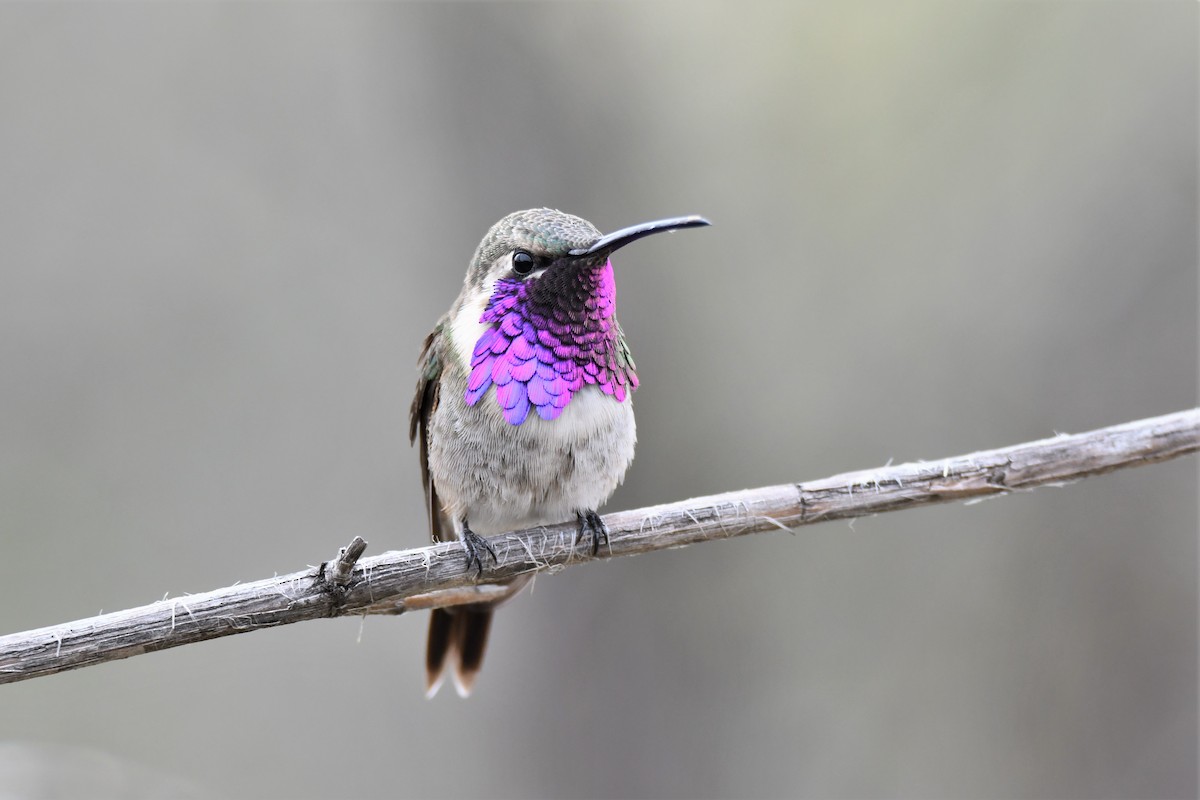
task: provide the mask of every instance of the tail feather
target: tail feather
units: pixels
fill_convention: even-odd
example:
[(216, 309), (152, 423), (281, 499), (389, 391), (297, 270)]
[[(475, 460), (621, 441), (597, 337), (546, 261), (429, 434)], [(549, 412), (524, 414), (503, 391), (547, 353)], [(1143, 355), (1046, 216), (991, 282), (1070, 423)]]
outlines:
[(426, 697), (433, 697), (443, 682), (447, 666), (451, 671), (457, 693), (462, 697), (469, 696), (476, 678), (481, 668), (489, 632), (493, 609), (490, 605), (467, 606), (451, 609), (433, 609), (431, 613), (426, 658), (427, 684)]
[(468, 607), (459, 612), (458, 635), (458, 653), (459, 659), (455, 676), (455, 683), (458, 694), (462, 697), (468, 697), (482, 665), (493, 613), (492, 607)]
[(426, 696), (431, 697), (436, 694), (443, 680), (447, 657), (455, 646), (454, 632), (455, 616), (444, 609), (433, 609), (430, 614), (430, 621), (428, 633), (426, 655)]

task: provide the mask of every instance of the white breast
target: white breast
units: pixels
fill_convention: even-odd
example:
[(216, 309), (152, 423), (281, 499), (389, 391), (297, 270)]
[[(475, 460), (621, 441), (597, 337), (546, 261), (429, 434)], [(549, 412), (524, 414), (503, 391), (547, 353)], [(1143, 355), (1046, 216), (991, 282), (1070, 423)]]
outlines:
[(634, 455), (636, 428), (630, 397), (620, 403), (594, 386), (586, 386), (574, 396), (557, 420), (545, 421), (532, 412), (519, 427), (504, 422), (492, 388), (470, 409), (459, 398), (444, 398), (434, 415), (429, 448), (430, 469), (434, 473), (440, 501), (456, 525), (465, 516), (473, 530), (486, 535), (537, 525), (573, 521), (577, 512), (600, 509), (623, 479)]

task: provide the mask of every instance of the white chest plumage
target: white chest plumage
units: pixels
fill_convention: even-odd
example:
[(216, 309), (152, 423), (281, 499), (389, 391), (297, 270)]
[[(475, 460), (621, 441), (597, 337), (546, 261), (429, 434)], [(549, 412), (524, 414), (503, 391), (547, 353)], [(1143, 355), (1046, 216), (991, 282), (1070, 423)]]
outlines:
[(533, 414), (517, 427), (505, 421), (491, 391), (477, 405), (468, 407), (462, 397), (466, 382), (461, 376), (444, 381), (441, 400), (430, 421), (429, 467), (436, 480), (439, 499), (457, 531), (465, 519), (477, 534), (492, 534), (535, 525), (570, 521), (579, 513), (600, 508), (620, 483), (634, 455), (636, 428), (630, 397), (621, 402), (591, 386), (577, 393), (557, 420), (545, 421)]

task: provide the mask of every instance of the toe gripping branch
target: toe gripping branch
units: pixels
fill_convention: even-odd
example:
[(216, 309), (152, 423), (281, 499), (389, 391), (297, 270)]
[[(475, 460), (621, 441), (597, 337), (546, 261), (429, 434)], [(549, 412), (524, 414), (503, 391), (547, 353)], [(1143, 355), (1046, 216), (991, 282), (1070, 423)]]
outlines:
[(595, 510), (577, 512), (580, 540), (585, 541), (590, 535), (591, 541), (591, 555), (597, 555), (601, 544), (607, 545), (609, 540), (609, 532), (607, 526)]
[(497, 554), (492, 546), (486, 539), (470, 530), (464, 522), (461, 540), (466, 557), (468, 570), (474, 564), (477, 568), (477, 577), (483, 574), (486, 556), (490, 555), (493, 563), (498, 564)]

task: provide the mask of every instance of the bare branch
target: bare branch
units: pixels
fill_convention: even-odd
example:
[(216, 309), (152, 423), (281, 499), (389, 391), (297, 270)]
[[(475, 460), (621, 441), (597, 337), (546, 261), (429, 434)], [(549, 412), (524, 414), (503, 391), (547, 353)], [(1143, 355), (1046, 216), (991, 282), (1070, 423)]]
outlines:
[[(1177, 457), (1200, 450), (1200, 408), (1074, 435), (1068, 435), (931, 462), (916, 462), (845, 474), (814, 481), (733, 492), (607, 515), (609, 545), (594, 557), (586, 547), (575, 548), (575, 522), (492, 536), (498, 563), (487, 574), (494, 580), (540, 571), (554, 572), (572, 564), (684, 546), (702, 541), (878, 513), (925, 504), (966, 500), (1076, 481), (1092, 475)], [(333, 561), (316, 568), (54, 626), (0, 637), (0, 683), (17, 681), (199, 641), (316, 618), (369, 613), (392, 614), (501, 597), (508, 587), (476, 583), (457, 542), (358, 559), (367, 544), (357, 537)]]

